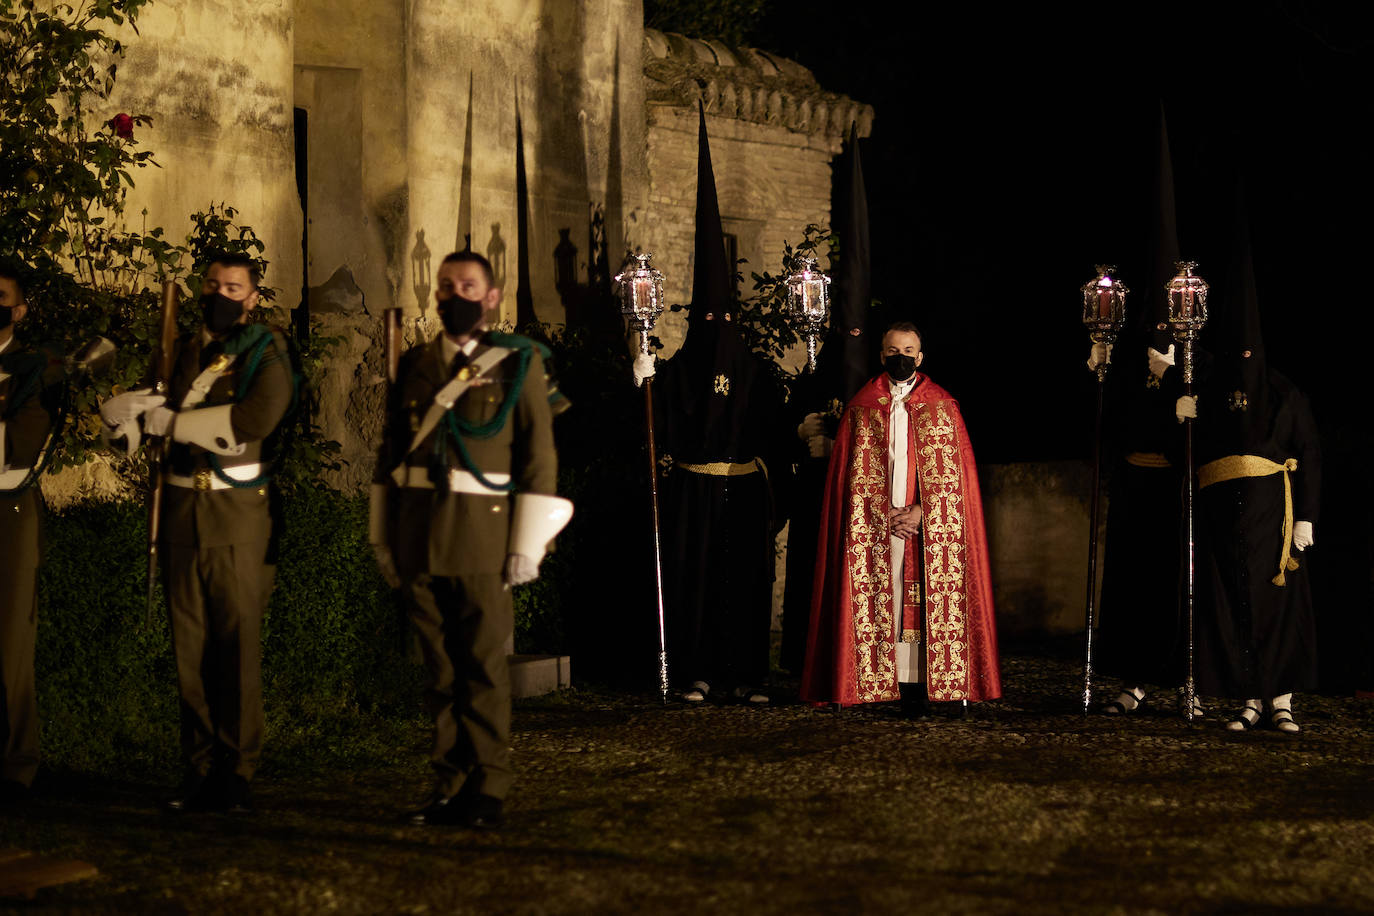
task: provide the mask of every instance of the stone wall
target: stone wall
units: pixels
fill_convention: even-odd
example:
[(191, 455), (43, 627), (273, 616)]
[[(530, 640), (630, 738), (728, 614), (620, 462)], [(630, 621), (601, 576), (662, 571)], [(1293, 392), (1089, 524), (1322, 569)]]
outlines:
[[(723, 231), (736, 238), (743, 297), (752, 293), (751, 272), (779, 272), (785, 242), (799, 242), (806, 224), (828, 225), (831, 188), (831, 164), (852, 121), (858, 122), (862, 136), (871, 130), (872, 109), (822, 89), (809, 72), (797, 64), (750, 49), (730, 49), (716, 43), (645, 30), (648, 211), (636, 243), (654, 254), (654, 264), (665, 274), (665, 297), (669, 303), (687, 303), (691, 297), (698, 157), (699, 102), (704, 106)], [(664, 356), (672, 356), (685, 334), (685, 314), (666, 314), (658, 332), (665, 344)]]
[(301, 216), (294, 179), (292, 73), (294, 0), (199, 0), (193, 3), (167, 2), (150, 4), (138, 20), (138, 34), (126, 27), (120, 37), (128, 49), (105, 118), (121, 111), (151, 115), (154, 124), (136, 129), (142, 146), (153, 150), (161, 168), (139, 169), (125, 212), (130, 228), (138, 231), (147, 208), (146, 226), (162, 226), (175, 241), (190, 231), (190, 215), (222, 201), (238, 209), (240, 222), (251, 225), (266, 243), (271, 269), (268, 282), (283, 289), (282, 303), (294, 306), (301, 268)]
[[(380, 315), (388, 307), (404, 309), (409, 340), (433, 330), (434, 270), (445, 253), (468, 245), (492, 259), (504, 290), (503, 319), (514, 320), (519, 289), (516, 174), (518, 112), (528, 191), (528, 295), (540, 321), (563, 322), (592, 286), (598, 259), (613, 273), (628, 249), (651, 249), (668, 278), (668, 299), (684, 303), (690, 296), (698, 100), (707, 108), (724, 229), (737, 239), (745, 270), (777, 269), (784, 241), (798, 240), (807, 222), (827, 222), (831, 161), (852, 119), (867, 133), (872, 109), (822, 90), (804, 67), (761, 53), (644, 30), (642, 0), (496, 0), (459, 6), (448, 0), (186, 0), (152, 4), (126, 40), (129, 51), (110, 110), (152, 114), (155, 123), (139, 135), (165, 168), (142, 170), (129, 208), (178, 237), (189, 228), (189, 214), (223, 200), (267, 243), (268, 279), (290, 308), (304, 295), (326, 334), (344, 338), (320, 391), (324, 432), (342, 443), (347, 467), (329, 482), (350, 490), (368, 480), (381, 417)], [(296, 187), (297, 133), (304, 142), (306, 210)], [(663, 335), (674, 349), (682, 326), (668, 317)]]

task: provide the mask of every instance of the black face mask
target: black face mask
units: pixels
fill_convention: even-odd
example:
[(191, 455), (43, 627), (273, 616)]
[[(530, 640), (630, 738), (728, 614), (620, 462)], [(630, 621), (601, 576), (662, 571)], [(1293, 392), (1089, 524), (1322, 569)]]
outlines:
[(215, 292), (203, 294), (199, 300), (201, 306), (204, 325), (212, 335), (219, 335), (228, 331), (244, 315), (244, 303)]
[(447, 333), (454, 336), (463, 336), (471, 333), (481, 321), (484, 313), (483, 303), (479, 300), (470, 300), (455, 294), (449, 298), (440, 301), (437, 306), (438, 312)]
[(883, 361), (883, 366), (890, 378), (895, 382), (904, 382), (912, 376), (916, 368), (916, 360), (914, 356), (905, 354), (893, 354), (886, 357)]
[(6, 307), (0, 307), (0, 330), (2, 330), (10, 325), (13, 320), (13, 309)]

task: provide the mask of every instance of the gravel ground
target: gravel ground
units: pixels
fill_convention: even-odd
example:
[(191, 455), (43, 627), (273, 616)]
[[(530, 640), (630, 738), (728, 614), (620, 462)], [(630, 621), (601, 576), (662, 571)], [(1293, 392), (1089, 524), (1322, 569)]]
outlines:
[(1284, 909), (1374, 913), (1373, 703), (1340, 698), (1298, 697), (1296, 713), (1305, 731), (1296, 739), (1269, 730), (1229, 735), (1214, 717), (1189, 726), (1166, 704), (1123, 719), (1081, 716), (1075, 709), (1078, 672), (1074, 663), (1022, 653), (1004, 657), (1005, 700), (976, 707), (966, 720), (942, 713), (911, 721), (888, 705), (830, 713), (776, 698), (773, 707), (661, 705), (656, 698), (578, 690), (519, 704), (513, 745), (519, 773), (504, 830), (491, 834), (399, 825), (397, 814), (424, 792), (426, 733), (415, 728), (413, 766), (260, 778), (255, 817), (163, 816), (154, 806), (162, 788), (136, 781), (58, 773), (39, 801), (4, 815), (0, 844), (92, 861), (103, 873), (91, 881), (45, 890), (32, 902), (0, 901), (18, 912), (477, 913), (855, 913), (1261, 912)]

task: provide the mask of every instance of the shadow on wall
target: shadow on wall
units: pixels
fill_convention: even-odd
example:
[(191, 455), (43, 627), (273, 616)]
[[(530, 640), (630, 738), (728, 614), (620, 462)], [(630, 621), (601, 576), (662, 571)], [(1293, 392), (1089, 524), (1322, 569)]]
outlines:
[(410, 257), (412, 274), (412, 288), (415, 298), (416, 307), (422, 316), (426, 315), (432, 284), (432, 256), (431, 251), (425, 241), (425, 230), (419, 229), (416, 233), (415, 244), (411, 251)]

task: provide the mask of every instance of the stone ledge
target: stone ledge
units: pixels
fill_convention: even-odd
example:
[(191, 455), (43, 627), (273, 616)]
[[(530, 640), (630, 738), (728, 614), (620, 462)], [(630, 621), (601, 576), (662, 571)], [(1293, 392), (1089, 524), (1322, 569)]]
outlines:
[(509, 659), (512, 698), (519, 698), (539, 696), (570, 687), (570, 656), (515, 654), (510, 654)]
[(853, 122), (857, 123), (860, 137), (872, 133), (873, 108), (837, 93), (825, 91), (806, 68), (792, 61), (756, 49), (727, 47), (719, 42), (691, 39), (679, 34), (644, 29), (644, 58), (646, 104), (693, 108), (700, 100), (709, 114), (781, 127), (796, 133), (844, 138)]

